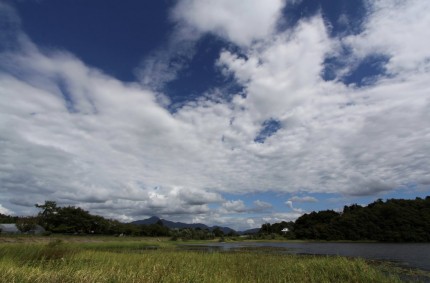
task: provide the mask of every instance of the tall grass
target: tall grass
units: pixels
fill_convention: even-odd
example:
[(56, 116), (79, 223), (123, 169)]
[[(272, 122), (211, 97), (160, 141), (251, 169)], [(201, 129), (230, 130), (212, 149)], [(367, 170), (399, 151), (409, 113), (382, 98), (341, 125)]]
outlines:
[(340, 257), (321, 257), (255, 253), (249, 251), (228, 253), (211, 253), (177, 250), (172, 244), (166, 243), (160, 244), (157, 250), (147, 249), (154, 243), (130, 242), (79, 243), (63, 243), (59, 241), (47, 244), (0, 244), (0, 282), (400, 282), (398, 278), (387, 276), (360, 259), (348, 259)]

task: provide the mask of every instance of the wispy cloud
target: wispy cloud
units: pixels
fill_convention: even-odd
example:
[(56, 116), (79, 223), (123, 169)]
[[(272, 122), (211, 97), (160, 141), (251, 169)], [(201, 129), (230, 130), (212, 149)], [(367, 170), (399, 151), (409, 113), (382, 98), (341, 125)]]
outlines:
[(305, 212), (303, 210), (299, 208), (295, 208), (293, 205), (293, 202), (290, 200), (289, 200), (284, 203), (293, 211), (297, 213), (301, 213)]
[(168, 105), (170, 102), (167, 97), (162, 93), (164, 89), (165, 85), (177, 79), (179, 74), (189, 63), (195, 53), (196, 44), (202, 33), (197, 32), (193, 29), (179, 24), (167, 40), (167, 43), (152, 53), (146, 56), (142, 61), (140, 66), (136, 68), (135, 73), (142, 85), (156, 91), (159, 99), (160, 99), (162, 104)]
[(319, 201), (314, 197), (308, 196), (299, 197), (301, 196), (294, 196), (290, 198), (289, 201), (294, 202), (299, 202), (303, 203), (306, 202), (310, 203), (317, 202)]

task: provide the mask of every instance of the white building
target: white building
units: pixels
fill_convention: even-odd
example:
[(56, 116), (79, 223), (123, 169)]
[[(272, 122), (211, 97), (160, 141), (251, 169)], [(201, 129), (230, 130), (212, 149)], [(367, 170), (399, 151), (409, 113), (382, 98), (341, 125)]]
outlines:
[(286, 233), (290, 230), (288, 228), (284, 228), (280, 231), (285, 234)]

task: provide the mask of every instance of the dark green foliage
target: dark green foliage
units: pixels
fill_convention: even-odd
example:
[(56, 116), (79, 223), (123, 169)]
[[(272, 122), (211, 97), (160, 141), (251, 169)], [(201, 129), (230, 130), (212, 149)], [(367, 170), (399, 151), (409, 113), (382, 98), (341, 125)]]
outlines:
[(297, 219), (294, 225), (294, 231), (297, 238), (312, 239), (320, 239), (329, 240), (333, 231), (331, 231), (330, 223), (340, 215), (332, 210), (325, 210), (327, 211), (314, 212), (304, 215)]
[[(257, 233), (249, 234), (248, 237), (249, 239), (258, 240), (269, 240), (274, 239), (281, 236), (290, 239), (295, 238), (292, 234), (292, 228), (294, 224), (294, 222), (289, 222), (281, 221), (283, 222), (273, 224), (267, 223), (263, 224)], [(289, 228), (289, 232), (285, 233), (281, 231), (285, 228)]]
[(160, 221), (155, 224), (145, 225), (141, 225), (137, 227), (140, 227), (140, 235), (143, 236), (170, 236), (170, 230), (167, 226), (166, 228), (161, 221)]
[(38, 223), (45, 228), (48, 232), (68, 234), (96, 234), (115, 235), (126, 234), (130, 235), (134, 234), (138, 234), (139, 229), (134, 225), (122, 223), (116, 220), (106, 219), (97, 215), (92, 215), (87, 211), (86, 211), (81, 208), (72, 206), (60, 207), (53, 201), (45, 201), (45, 203), (41, 205), (35, 205), (42, 210), (38, 215)]
[(198, 228), (194, 229), (190, 228), (185, 228), (181, 229), (177, 229), (171, 230), (172, 238), (170, 239), (175, 240), (179, 240), (177, 239), (186, 240), (207, 240), (214, 239), (215, 235), (210, 231), (207, 229), (202, 229)]
[[(279, 223), (270, 224), (270, 223), (263, 224), (257, 235), (253, 235), (252, 238), (256, 239), (260, 239), (273, 238), (277, 235), (281, 235), (289, 239), (294, 238), (293, 232), (294, 222), (287, 222), (283, 221)], [(281, 231), (285, 228), (288, 228), (289, 232), (285, 233)]]
[(0, 223), (6, 223), (10, 224), (12, 223), (16, 223), (16, 222), (18, 219), (19, 218), (15, 216), (5, 215), (0, 213)]
[(39, 224), (41, 225), (48, 231), (56, 233), (77, 234), (112, 234), (120, 232), (119, 226), (122, 224), (117, 221), (104, 219), (103, 217), (91, 215), (89, 212), (77, 207), (72, 206), (62, 207), (58, 207), (56, 203), (52, 201), (45, 201), (45, 204), (35, 206), (43, 210), (38, 214)]
[[(349, 206), (345, 206), (342, 213), (338, 213), (330, 210), (315, 212), (301, 216), (294, 224), (293, 230), (294, 236), (298, 239), (341, 240), (371, 240), (389, 242), (430, 242), (430, 196), (425, 199), (417, 198), (414, 200), (391, 199), (384, 202), (380, 199), (370, 204), (366, 207), (362, 207), (356, 204)], [(260, 231), (264, 231), (269, 224), (264, 224)]]
[(35, 217), (24, 217), (17, 219), (16, 226), (21, 232), (25, 233), (35, 229), (36, 228), (37, 220)]
[(214, 230), (212, 231), (216, 238), (217, 237), (222, 237), (224, 236), (224, 232), (218, 227), (214, 228), (216, 229), (212, 229)]

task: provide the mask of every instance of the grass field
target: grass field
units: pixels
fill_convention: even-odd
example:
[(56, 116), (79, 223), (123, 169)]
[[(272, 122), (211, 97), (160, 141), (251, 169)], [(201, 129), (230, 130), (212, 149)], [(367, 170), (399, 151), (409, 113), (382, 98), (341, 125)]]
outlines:
[(386, 275), (374, 266), (367, 264), (364, 260), (339, 257), (320, 257), (285, 255), (269, 253), (256, 253), (251, 251), (229, 252), (215, 252), (211, 253), (181, 250), (176, 248), (176, 243), (165, 240), (132, 239), (102, 238), (70, 238), (52, 239), (46, 243), (46, 238), (29, 237), (0, 242), (0, 282), (401, 282), (397, 277)]

